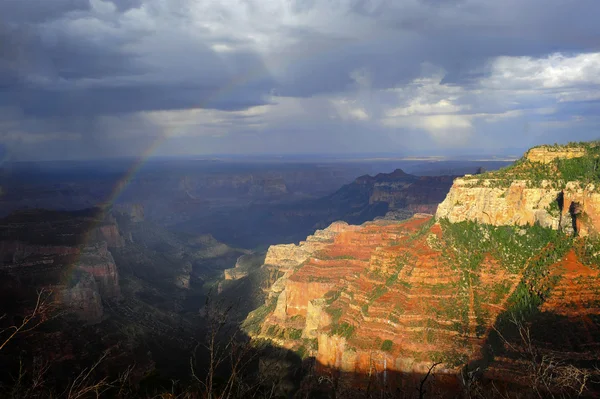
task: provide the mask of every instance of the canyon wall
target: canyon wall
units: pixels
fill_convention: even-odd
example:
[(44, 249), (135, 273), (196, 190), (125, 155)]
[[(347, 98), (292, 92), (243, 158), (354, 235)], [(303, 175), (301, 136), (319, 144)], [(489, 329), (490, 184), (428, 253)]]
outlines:
[(508, 187), (498, 187), (495, 180), (487, 180), (475, 181), (471, 178), (457, 178), (444, 201), (438, 207), (436, 218), (445, 218), (454, 223), (468, 220), (497, 225), (525, 225), (538, 223), (545, 227), (572, 230), (573, 224), (573, 209), (577, 203), (578, 212), (582, 215), (579, 230), (582, 235), (586, 235), (592, 232), (597, 232), (600, 225), (600, 194), (593, 184), (582, 188), (580, 182), (569, 182), (561, 189), (552, 186), (551, 181), (543, 181), (540, 187), (532, 187), (524, 180), (512, 181)]
[(83, 320), (93, 323), (101, 320), (103, 313), (102, 299), (118, 299), (120, 295), (119, 277), (117, 267), (108, 247), (119, 248), (125, 244), (114, 218), (107, 216), (96, 210), (90, 210), (75, 212), (38, 211), (15, 213), (0, 221), (0, 230), (2, 234), (0, 241), (0, 273), (5, 276), (6, 282), (17, 282), (15, 288), (19, 290), (44, 288), (53, 291), (56, 299), (66, 309), (76, 314)]
[[(600, 242), (596, 234), (600, 225), (600, 195), (596, 190), (594, 145), (580, 148), (554, 148), (532, 149), (514, 168), (456, 179), (450, 191), (438, 208), (436, 215), (418, 214), (406, 221), (378, 220), (355, 226), (337, 223), (309, 238), (299, 245), (279, 245), (270, 247), (265, 263), (283, 273), (270, 289), (265, 304), (250, 314), (243, 327), (254, 338), (265, 339), (305, 356), (315, 357), (318, 371), (337, 370), (356, 376), (375, 376), (385, 378), (389, 370), (400, 376), (410, 373), (426, 373), (433, 363), (439, 362), (438, 374), (457, 374), (461, 368), (473, 361), (492, 364), (486, 372), (494, 378), (511, 378), (520, 373), (513, 358), (490, 355), (491, 336), (499, 323), (525, 305), (537, 307), (537, 317), (543, 331), (561, 331), (561, 344), (547, 345), (547, 350), (567, 361), (594, 358), (597, 354), (592, 348), (600, 348), (600, 328), (595, 321), (600, 313), (600, 297), (594, 288), (600, 276), (599, 262)], [(363, 177), (356, 182), (366, 184), (373, 178)], [(582, 180), (566, 179), (580, 172)], [(393, 201), (383, 190), (379, 197)], [(585, 341), (585, 346), (577, 345), (578, 340)]]
[(546, 164), (551, 163), (558, 159), (566, 160), (567, 159), (580, 158), (586, 156), (586, 151), (584, 148), (573, 146), (569, 147), (561, 146), (541, 146), (530, 149), (525, 155), (525, 157), (528, 161), (533, 162)]
[(538, 223), (545, 227), (570, 231), (577, 230), (578, 234), (585, 235), (598, 232), (600, 227), (600, 181), (596, 171), (600, 156), (597, 152), (595, 143), (583, 143), (578, 146), (543, 146), (530, 149), (520, 161), (504, 170), (477, 175), (468, 175), (456, 179), (444, 201), (440, 204), (436, 213), (436, 218), (445, 218), (454, 223), (467, 220), (496, 225), (531, 225)]
[[(276, 248), (271, 253), (286, 254), (270, 258), (271, 262), (281, 262), (286, 273), (272, 286), (266, 307), (255, 312), (269, 311), (252, 336), (269, 339), (284, 347), (310, 353), (322, 367), (330, 367), (351, 373), (366, 374), (375, 370), (392, 370), (404, 372), (426, 372), (432, 361), (446, 361), (449, 368), (461, 359), (477, 357), (484, 340), (485, 332), (504, 308), (504, 301), (518, 282), (518, 276), (505, 271), (491, 258), (485, 260), (478, 275), (483, 284), (467, 294), (459, 294), (460, 271), (452, 268), (439, 247), (442, 232), (439, 225), (432, 225), (432, 216), (420, 214), (405, 222), (378, 221), (358, 226), (348, 226), (313, 248)], [(507, 286), (482, 309), (475, 306), (474, 299), (494, 289), (500, 292), (499, 283)], [(305, 249), (300, 257), (296, 251)], [(258, 322), (251, 317), (246, 322)], [(427, 233), (418, 235), (422, 229)]]

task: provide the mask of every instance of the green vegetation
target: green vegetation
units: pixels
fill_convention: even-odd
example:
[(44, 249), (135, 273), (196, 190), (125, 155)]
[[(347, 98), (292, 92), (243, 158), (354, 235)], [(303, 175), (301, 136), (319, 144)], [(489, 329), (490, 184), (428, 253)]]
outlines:
[(393, 342), (391, 340), (385, 339), (387, 340), (384, 340), (381, 346), (381, 350), (388, 352), (391, 352), (393, 346)]
[(369, 304), (367, 303), (366, 303), (361, 306), (361, 311), (363, 315), (368, 315)]
[(444, 308), (435, 311), (455, 321), (454, 329), (462, 333), (467, 331), (471, 302), (476, 318), (476, 333), (480, 336), (484, 334), (490, 315), (483, 303), (500, 303), (510, 291), (510, 282), (504, 281), (486, 289), (480, 285), (480, 266), (487, 255), (499, 261), (506, 271), (512, 274), (523, 273), (522, 281), (508, 301), (509, 307), (521, 317), (528, 317), (541, 305), (556, 282), (556, 278), (549, 278), (549, 266), (559, 260), (573, 244), (573, 238), (557, 231), (537, 225), (531, 226), (494, 226), (469, 221), (458, 223), (450, 223), (446, 220), (440, 220), (445, 239), (444, 253), (450, 267), (461, 272), (457, 294)]
[(369, 302), (371, 303), (379, 298), (386, 293), (387, 293), (388, 289), (384, 286), (382, 285), (378, 285), (380, 286), (376, 286), (374, 290), (369, 294)]
[(600, 155), (600, 147), (592, 147), (588, 145), (586, 148), (587, 155), (579, 158), (565, 159), (557, 160), (556, 164), (560, 173), (561, 178), (566, 181), (581, 181), (585, 183), (594, 183), (600, 181), (599, 159)]
[(552, 201), (548, 207), (547, 206), (546, 210), (551, 216), (556, 218), (560, 216), (561, 212), (558, 200), (554, 200), (556, 201)]
[(291, 339), (297, 340), (301, 338), (302, 334), (302, 329), (289, 328), (287, 332), (288, 333), (288, 337)]
[(303, 345), (296, 349), (295, 352), (301, 359), (305, 359), (308, 355), (308, 352), (305, 346)]
[(580, 239), (579, 245), (576, 247), (576, 251), (579, 258), (583, 263), (597, 270), (600, 269), (600, 238), (591, 236), (587, 236)]
[[(540, 252), (548, 245), (564, 247), (571, 247), (571, 238), (560, 232), (539, 225), (529, 226), (493, 226), (470, 221), (451, 223), (443, 218), (440, 223), (444, 231), (447, 255), (452, 259), (451, 266), (476, 272), (485, 254), (489, 254), (501, 261), (502, 266), (510, 273), (518, 273), (524, 268), (528, 260)], [(556, 255), (551, 258), (556, 259)]]
[(337, 324), (342, 315), (342, 309), (338, 308), (336, 308), (328, 307), (327, 309), (326, 307), (326, 311), (332, 318), (332, 320), (333, 324)]
[(350, 255), (341, 255), (333, 256), (327, 255), (321, 252), (319, 252), (314, 256), (316, 257), (323, 260), (352, 260), (356, 259), (354, 256)]
[(408, 238), (409, 241), (413, 241), (421, 237), (425, 234), (428, 234), (433, 226), (436, 222), (435, 218), (433, 217), (426, 222), (414, 233)]
[(391, 286), (395, 283), (398, 278), (398, 273), (396, 273), (389, 276), (386, 281), (386, 286)]
[(502, 282), (495, 284), (491, 287), (491, 291), (490, 302), (494, 304), (498, 304), (510, 291), (511, 285), (510, 281), (502, 281)]
[(426, 330), (426, 335), (427, 343), (435, 343), (436, 339), (434, 331), (435, 330), (429, 329)]
[(329, 278), (320, 276), (319, 277), (309, 276), (308, 279), (309, 282), (329, 282), (330, 280)]
[(330, 290), (332, 291), (327, 292), (324, 297), (326, 301), (327, 304), (330, 305), (335, 301), (341, 296), (341, 290)]
[(432, 360), (435, 362), (441, 362), (451, 367), (456, 367), (460, 365), (466, 364), (468, 360), (468, 356), (464, 354), (460, 353), (456, 351), (450, 352), (433, 352), (431, 355)]
[(580, 181), (584, 186), (590, 183), (600, 184), (600, 146), (598, 142), (581, 142), (564, 145), (542, 146), (549, 152), (553, 152), (578, 148), (582, 149), (585, 153), (582, 157), (567, 159), (557, 159), (548, 163), (530, 162), (525, 156), (517, 161), (512, 165), (496, 171), (465, 177), (466, 180), (470, 180), (473, 187), (481, 186), (487, 180), (490, 188), (508, 188), (514, 180), (527, 180), (528, 187), (539, 187), (545, 179), (554, 189), (562, 189), (568, 181)]
[(277, 302), (275, 297), (270, 300), (270, 301), (257, 309), (251, 312), (243, 323), (242, 328), (245, 331), (249, 334), (256, 334), (260, 333), (261, 326), (266, 317), (275, 310)]
[(357, 259), (354, 256), (350, 255), (341, 255), (333, 257), (333, 259), (338, 260), (352, 260)]
[(332, 328), (332, 334), (344, 337), (348, 339), (352, 337), (355, 331), (355, 327), (352, 325), (346, 322), (342, 322), (342, 323), (338, 325), (334, 325)]

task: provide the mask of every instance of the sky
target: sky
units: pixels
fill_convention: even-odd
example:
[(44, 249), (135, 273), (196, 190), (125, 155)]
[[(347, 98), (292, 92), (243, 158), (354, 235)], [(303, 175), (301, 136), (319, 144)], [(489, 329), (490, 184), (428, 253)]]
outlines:
[(504, 154), (536, 144), (600, 139), (600, 0), (102, 0), (0, 0), (0, 157), (11, 160), (81, 159), (126, 156), (233, 154), (392, 153), (401, 155)]

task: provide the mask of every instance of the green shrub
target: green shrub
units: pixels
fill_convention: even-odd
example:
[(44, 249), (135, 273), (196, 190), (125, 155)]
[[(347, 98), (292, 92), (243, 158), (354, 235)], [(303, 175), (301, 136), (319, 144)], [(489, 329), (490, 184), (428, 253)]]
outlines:
[(371, 302), (376, 300), (386, 293), (388, 290), (385, 286), (381, 285), (376, 287), (375, 288), (369, 295), (369, 301)]
[(288, 337), (291, 339), (297, 340), (301, 338), (303, 330), (301, 329), (290, 328), (289, 330), (288, 328)]
[(337, 291), (332, 290), (332, 291), (327, 292), (324, 297), (325, 297), (326, 303), (330, 305), (331, 304), (341, 296), (341, 290), (337, 290)]
[(388, 287), (394, 284), (398, 278), (398, 274), (396, 273), (388, 277), (386, 281), (386, 286), (388, 286)]
[(388, 352), (391, 352), (393, 346), (393, 342), (391, 340), (387, 339), (385, 340), (384, 340), (381, 346), (381, 350)]
[(335, 325), (338, 322), (342, 315), (342, 309), (340, 308), (334, 308), (328, 307), (327, 309), (326, 307), (326, 312), (332, 317), (332, 321)]
[(348, 339), (352, 337), (355, 331), (355, 327), (347, 322), (343, 322), (342, 324), (336, 325), (333, 326), (332, 330), (332, 334), (344, 337)]

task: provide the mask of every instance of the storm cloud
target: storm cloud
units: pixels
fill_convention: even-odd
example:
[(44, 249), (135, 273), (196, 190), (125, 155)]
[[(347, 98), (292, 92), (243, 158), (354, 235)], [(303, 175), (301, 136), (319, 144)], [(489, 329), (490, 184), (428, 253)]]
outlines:
[(436, 153), (523, 148), (537, 143), (599, 138), (600, 110), (600, 3), (594, 0), (508, 0), (496, 3), (485, 0), (332, 0), (5, 0), (0, 3), (0, 142), (12, 159), (54, 159), (114, 155), (136, 155), (156, 146), (156, 154), (361, 152)]

